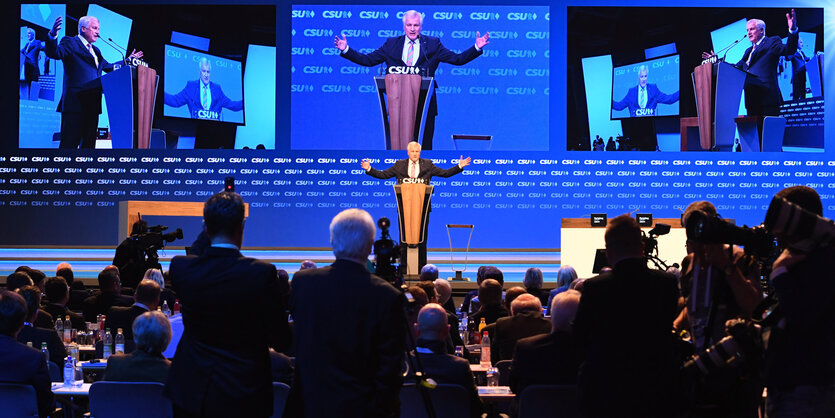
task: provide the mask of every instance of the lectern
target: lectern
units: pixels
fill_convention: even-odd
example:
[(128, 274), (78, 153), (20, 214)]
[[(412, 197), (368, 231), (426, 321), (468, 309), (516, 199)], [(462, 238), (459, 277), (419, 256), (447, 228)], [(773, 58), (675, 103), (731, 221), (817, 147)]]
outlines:
[[(396, 74), (390, 73), (383, 76), (374, 76), (375, 84), (377, 88), (385, 137), (386, 150), (406, 150), (408, 143), (415, 139), (422, 138), (432, 93), (434, 81), (433, 77), (425, 77), (418, 74)], [(389, 71), (397, 68), (401, 69), (416, 68), (414, 67), (389, 67)]]
[(112, 148), (138, 148), (145, 149), (149, 148), (154, 109), (154, 102), (156, 97), (159, 77), (153, 69), (141, 65), (139, 66), (124, 66), (101, 77), (101, 82), (106, 102), (110, 124)]
[(408, 179), (404, 179), (402, 183), (394, 186), (397, 203), (400, 239), (401, 243), (405, 245), (406, 249), (405, 261), (406, 267), (405, 276), (420, 276), (420, 259), (421, 247), (425, 248), (431, 196), (433, 192), (434, 186), (422, 183), (410, 183)]
[(736, 128), (734, 118), (738, 116), (741, 97), (747, 72), (723, 61), (716, 63), (705, 63), (695, 68), (692, 77), (695, 93), (701, 150), (711, 150), (714, 146), (729, 149), (733, 146)]

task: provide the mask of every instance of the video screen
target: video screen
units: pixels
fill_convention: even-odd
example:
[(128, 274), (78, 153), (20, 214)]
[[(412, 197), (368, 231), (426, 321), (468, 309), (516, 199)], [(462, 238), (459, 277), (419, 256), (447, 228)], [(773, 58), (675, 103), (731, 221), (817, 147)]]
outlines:
[(611, 119), (635, 117), (672, 116), (679, 114), (679, 60), (678, 54), (665, 57), (613, 68), (612, 97), (612, 104)]
[(204, 52), (194, 51), (165, 44), (164, 83), (164, 116), (177, 117), (237, 123), (244, 123), (242, 68), (241, 62), (211, 55)]

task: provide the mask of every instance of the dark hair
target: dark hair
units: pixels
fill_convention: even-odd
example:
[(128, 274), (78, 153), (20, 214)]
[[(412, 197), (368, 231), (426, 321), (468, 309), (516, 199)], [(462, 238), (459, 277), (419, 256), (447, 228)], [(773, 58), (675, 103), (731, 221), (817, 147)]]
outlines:
[(40, 306), (41, 298), (41, 292), (39, 288), (35, 286), (25, 286), (18, 289), (17, 293), (22, 296), (26, 304), (26, 312), (25, 319), (28, 323), (33, 321)]
[(426, 293), (428, 301), (436, 297), (436, 294), (434, 286), (434, 282), (430, 281), (420, 281), (416, 283), (415, 282), (415, 286), (419, 287)]
[(146, 221), (141, 219), (140, 219), (133, 223), (131, 231), (131, 235), (137, 235), (144, 234), (148, 232), (148, 225)]
[(98, 276), (99, 287), (102, 292), (110, 292), (119, 281), (120, 277), (113, 269), (109, 269), (105, 268), (107, 269), (101, 271)]
[(23, 272), (27, 274), (35, 285), (38, 285), (46, 276), (41, 270), (33, 269), (27, 266), (19, 266), (14, 272)]
[(503, 274), (501, 270), (494, 266), (488, 266), (485, 270), (483, 274), (484, 279), (492, 279), (497, 280), (500, 285), (504, 284)]
[(775, 196), (783, 198), (792, 203), (797, 205), (806, 210), (814, 213), (820, 216), (823, 214), (822, 203), (819, 194), (814, 189), (807, 186), (798, 185), (781, 190)]
[(207, 234), (211, 237), (219, 235), (230, 236), (234, 234), (237, 228), (241, 227), (244, 219), (244, 202), (242, 198), (239, 194), (232, 192), (220, 192), (209, 198), (205, 203), (203, 212), (204, 222)]
[(26, 303), (22, 296), (14, 292), (6, 290), (0, 290), (0, 334), (8, 336), (12, 336), (19, 331), (22, 326), (25, 319), (26, 311)]
[(160, 299), (161, 289), (158, 283), (149, 279), (143, 279), (138, 285), (135, 292), (135, 300), (148, 306), (158, 304)]
[(501, 303), (502, 291), (502, 285), (495, 279), (486, 278), (479, 287), (478, 294), (479, 300), (482, 306), (489, 305), (496, 305)]
[(68, 288), (67, 283), (64, 278), (59, 276), (60, 277), (54, 277), (48, 278), (45, 284), (44, 292), (46, 296), (50, 303), (59, 303), (66, 296), (68, 292)]
[(508, 311), (510, 311), (511, 305), (514, 299), (523, 294), (527, 293), (525, 288), (518, 286), (514, 286), (507, 290), (505, 294), (505, 299), (504, 303)]
[(63, 277), (65, 280), (67, 285), (72, 286), (74, 282), (74, 274), (72, 269), (70, 268), (63, 268), (56, 271), (56, 276)]
[(13, 291), (21, 287), (33, 284), (33, 281), (27, 273), (23, 271), (17, 271), (6, 278), (6, 290)]
[(640, 251), (642, 247), (642, 235), (640, 227), (636, 220), (625, 213), (610, 220), (605, 232), (604, 237), (606, 248), (620, 252), (631, 252)]
[(281, 269), (277, 269), (277, 277), (281, 280), (289, 280), (289, 273), (285, 270)]
[(408, 288), (409, 294), (410, 292), (418, 307), (422, 307), (429, 303), (429, 299), (427, 294), (421, 287), (412, 285)]

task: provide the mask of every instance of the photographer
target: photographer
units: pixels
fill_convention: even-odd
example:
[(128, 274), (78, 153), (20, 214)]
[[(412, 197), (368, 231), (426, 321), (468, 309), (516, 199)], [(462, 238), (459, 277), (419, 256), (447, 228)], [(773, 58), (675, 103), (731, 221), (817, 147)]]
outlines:
[[(738, 318), (750, 319), (752, 312), (762, 298), (762, 291), (759, 284), (760, 270), (754, 258), (748, 255), (739, 247), (722, 243), (721, 237), (695, 237), (688, 227), (687, 246), (688, 254), (682, 262), (680, 286), (685, 306), (673, 324), (675, 329), (690, 331), (693, 353), (700, 353), (727, 337), (726, 322)], [(762, 389), (762, 384), (757, 377), (757, 352), (740, 364), (716, 369), (706, 374), (684, 372), (684, 384), (691, 402), (688, 417), (756, 417), (758, 402)], [(689, 205), (682, 219), (686, 227), (694, 213), (710, 219), (718, 219), (714, 205), (706, 201), (698, 201)]]
[[(782, 247), (787, 247), (774, 263), (770, 278), (776, 296), (779, 301), (780, 321), (772, 328), (766, 358), (766, 381), (768, 389), (767, 414), (768, 418), (797, 417), (835, 417), (835, 275), (831, 264), (835, 258), (835, 247), (821, 243), (808, 252), (797, 249), (797, 243), (810, 237), (778, 234), (778, 239)], [(816, 191), (806, 186), (794, 186), (782, 190), (775, 195), (819, 216), (822, 216), (822, 204)]]

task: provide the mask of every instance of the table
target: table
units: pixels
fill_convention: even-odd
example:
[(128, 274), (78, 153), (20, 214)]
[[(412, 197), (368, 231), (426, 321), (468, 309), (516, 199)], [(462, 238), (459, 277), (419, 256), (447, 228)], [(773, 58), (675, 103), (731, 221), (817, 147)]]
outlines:
[[(64, 386), (63, 382), (53, 382), (51, 386), (51, 390), (56, 397), (56, 401), (61, 404), (63, 409), (65, 418), (73, 418), (76, 411), (80, 410), (84, 411), (87, 407), (87, 401), (86, 399), (89, 395), (91, 383), (82, 383), (81, 387), (72, 386), (68, 387)], [(85, 398), (83, 401), (79, 401), (78, 405), (73, 402), (73, 397), (81, 397)]]
[(478, 391), (480, 399), (484, 401), (494, 401), (509, 400), (515, 398), (516, 395), (512, 392), (509, 386), (497, 386), (493, 387), (485, 386), (477, 386)]
[(485, 367), (480, 364), (470, 364), (470, 368), (473, 373), (485, 373), (488, 371), (489, 367)]
[(88, 396), (91, 383), (82, 383), (81, 387), (72, 386), (70, 387), (64, 386), (63, 382), (53, 382), (51, 386), (51, 390), (55, 395), (66, 396)]

